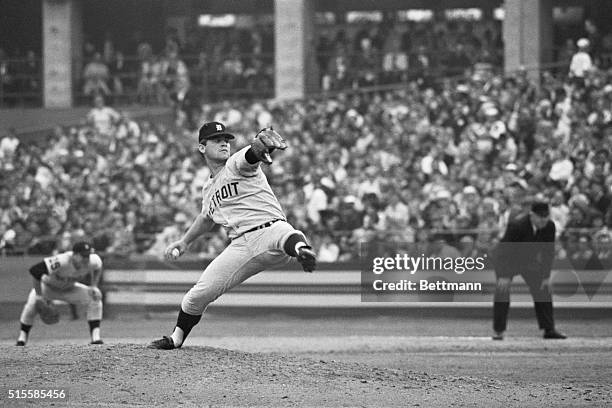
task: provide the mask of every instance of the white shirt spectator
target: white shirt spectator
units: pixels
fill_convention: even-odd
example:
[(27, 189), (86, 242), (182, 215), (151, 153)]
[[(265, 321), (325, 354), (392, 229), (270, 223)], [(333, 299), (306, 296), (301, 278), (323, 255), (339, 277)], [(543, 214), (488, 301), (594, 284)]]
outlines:
[(491, 126), (489, 132), (490, 136), (496, 140), (500, 138), (503, 134), (507, 133), (506, 125), (500, 120), (496, 120)]
[(214, 116), (214, 121), (220, 122), (225, 124), (228, 128), (234, 126), (238, 126), (242, 122), (243, 116), (241, 112), (237, 109), (231, 107), (227, 104), (223, 106), (227, 109), (220, 111)]
[(16, 232), (12, 229), (6, 225), (2, 225), (2, 234), (0, 237), (0, 250), (8, 245), (12, 245), (16, 237)]
[(273, 118), (271, 114), (266, 110), (262, 110), (257, 116), (257, 120), (259, 128), (262, 129), (271, 125), (273, 121)]
[(430, 155), (426, 155), (421, 161), (420, 165), (421, 170), (424, 174), (431, 175), (436, 169), (440, 174), (447, 175), (448, 173), (448, 168), (445, 163), (441, 160), (436, 160)]
[(585, 76), (585, 73), (593, 69), (593, 65), (592, 60), (590, 56), (587, 52), (583, 51), (579, 51), (575, 54), (574, 54), (571, 60), (569, 72), (570, 76), (582, 78)]
[(19, 145), (19, 139), (12, 134), (9, 134), (0, 140), (0, 160), (6, 160), (7, 162), (11, 160), (16, 150)]
[(365, 136), (358, 138), (355, 144), (355, 151), (359, 153), (365, 153), (365, 152), (369, 146), (373, 143), (376, 138), (376, 137), (373, 132), (364, 132)]
[(332, 241), (327, 239), (320, 247), (317, 256), (318, 262), (337, 262), (340, 252), (339, 246)]
[(405, 204), (399, 201), (394, 204), (391, 204), (386, 207), (384, 211), (385, 220), (388, 227), (404, 227), (408, 225), (409, 217), (409, 208)]
[(107, 135), (112, 131), (113, 126), (115, 122), (119, 120), (120, 114), (115, 110), (107, 106), (101, 107), (95, 107), (91, 109), (87, 116), (88, 121), (92, 123), (99, 133)]
[(567, 158), (562, 158), (554, 162), (549, 173), (550, 178), (555, 181), (567, 181), (572, 175), (574, 168), (573, 163)]
[(358, 189), (358, 194), (359, 198), (363, 198), (364, 194), (374, 194), (380, 196), (381, 191), (380, 188), (380, 183), (378, 178), (373, 179), (369, 178), (364, 180), (359, 184)]
[(550, 216), (555, 225), (557, 233), (557, 236), (559, 236), (566, 226), (569, 219), (569, 207), (562, 203), (556, 206), (554, 205), (550, 207)]
[(54, 175), (48, 167), (40, 165), (42, 166), (38, 166), (35, 178), (36, 181), (45, 191), (54, 180)]
[(307, 206), (307, 213), (309, 218), (315, 223), (320, 222), (320, 214), (319, 212), (326, 209), (328, 203), (328, 199), (327, 195), (321, 187), (316, 187), (312, 192), (308, 201)]

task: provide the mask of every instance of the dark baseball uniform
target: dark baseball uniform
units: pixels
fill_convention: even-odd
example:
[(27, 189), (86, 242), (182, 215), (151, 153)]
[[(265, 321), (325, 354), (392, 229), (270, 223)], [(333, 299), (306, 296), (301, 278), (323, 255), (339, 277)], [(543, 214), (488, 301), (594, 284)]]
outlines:
[[(497, 277), (503, 277), (512, 279), (515, 275), (521, 275), (527, 284), (532, 295), (539, 327), (546, 330), (554, 330), (552, 297), (550, 291), (546, 288), (541, 288), (542, 281), (550, 277), (555, 248), (555, 225), (550, 219), (543, 228), (536, 230), (527, 214), (509, 222), (503, 238), (498, 246), (495, 267)], [(495, 293), (494, 306), (494, 331), (501, 332), (506, 330), (510, 298), (509, 291), (499, 290), (499, 285)]]

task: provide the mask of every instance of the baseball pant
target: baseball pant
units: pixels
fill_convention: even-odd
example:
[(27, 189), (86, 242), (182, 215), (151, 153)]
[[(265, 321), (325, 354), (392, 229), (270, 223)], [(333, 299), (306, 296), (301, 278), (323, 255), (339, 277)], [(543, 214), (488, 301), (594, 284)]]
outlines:
[(282, 249), (289, 236), (296, 233), (303, 235), (300, 231), (294, 229), (291, 225), (284, 221), (277, 221), (271, 226), (243, 234), (232, 241), (229, 246), (210, 263), (204, 271), (197, 282), (186, 294), (183, 298), (181, 306), (183, 311), (192, 315), (202, 315), (208, 305), (224, 293), (256, 274), (266, 269), (284, 265), (292, 258)]
[[(534, 307), (539, 328), (547, 330), (554, 330), (554, 325), (552, 295), (546, 288), (540, 289), (542, 279), (534, 273), (520, 274), (527, 284), (534, 301)], [(512, 277), (507, 277), (511, 282), (506, 285), (500, 284), (499, 279), (495, 291), (493, 312), (494, 316), (493, 331), (500, 332), (506, 331), (507, 326), (507, 319), (510, 302), (510, 288)]]
[[(96, 300), (91, 296), (90, 291), (91, 287), (80, 283), (75, 283), (73, 287), (66, 290), (59, 290), (43, 283), (41, 284), (42, 292), (42, 296), (50, 300), (61, 300), (73, 304), (80, 304), (87, 305), (87, 321), (102, 319), (102, 296), (99, 288), (94, 288), (96, 295)], [(35, 306), (36, 300), (36, 293), (33, 288), (29, 294), (27, 301), (22, 311), (20, 320), (22, 324), (32, 325), (36, 314), (36, 310)]]

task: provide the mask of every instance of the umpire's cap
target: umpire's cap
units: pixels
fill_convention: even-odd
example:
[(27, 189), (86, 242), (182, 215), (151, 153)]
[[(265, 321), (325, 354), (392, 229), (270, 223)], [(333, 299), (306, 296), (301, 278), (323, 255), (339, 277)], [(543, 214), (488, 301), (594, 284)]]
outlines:
[(548, 202), (541, 200), (537, 200), (532, 203), (531, 207), (531, 211), (537, 215), (541, 217), (548, 217), (550, 213), (550, 210)]
[(73, 253), (75, 253), (83, 256), (88, 255), (92, 252), (92, 248), (90, 244), (89, 243), (84, 241), (76, 242), (73, 246)]
[(235, 136), (227, 132), (226, 133), (226, 128), (222, 123), (218, 122), (209, 122), (204, 124), (203, 124), (199, 131), (199, 137), (198, 139), (200, 144), (204, 144), (206, 140), (209, 140), (221, 136), (225, 136), (231, 139), (235, 139)]

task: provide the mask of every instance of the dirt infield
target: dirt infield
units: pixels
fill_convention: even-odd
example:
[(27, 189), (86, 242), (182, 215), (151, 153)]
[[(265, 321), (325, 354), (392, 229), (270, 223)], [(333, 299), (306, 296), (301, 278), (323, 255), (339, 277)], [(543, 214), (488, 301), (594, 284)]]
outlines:
[[(305, 319), (262, 316), (258, 318), (210, 317), (182, 350), (160, 351), (146, 348), (147, 343), (173, 324), (173, 317), (149, 319), (106, 320), (103, 325), (107, 345), (88, 346), (84, 321), (61, 323), (55, 326), (36, 325), (31, 343), (25, 349), (12, 346), (14, 322), (0, 322), (0, 365), (4, 370), (0, 377), (0, 406), (51, 406), (51, 402), (8, 400), (7, 389), (69, 388), (69, 403), (55, 402), (54, 406), (95, 407), (170, 406), (198, 406), (335, 407), (340, 406), (405, 407), (603, 407), (612, 405), (612, 368), (609, 363), (612, 347), (610, 321), (566, 322), (564, 326), (573, 330), (582, 327), (587, 336), (573, 337), (565, 341), (545, 341), (538, 337), (531, 320), (514, 322), (514, 335), (502, 342), (494, 342), (485, 336), (465, 336), (485, 323), (477, 319), (457, 321), (440, 319), (429, 324), (430, 329), (406, 335), (405, 327), (419, 327), (427, 322), (381, 318), (341, 319)], [(439, 335), (450, 330), (458, 334), (452, 337)]]

